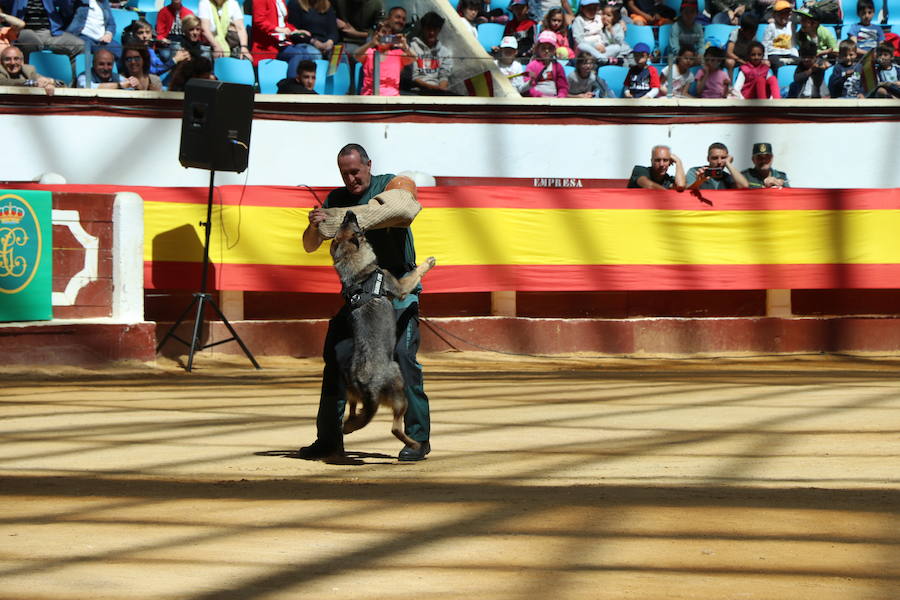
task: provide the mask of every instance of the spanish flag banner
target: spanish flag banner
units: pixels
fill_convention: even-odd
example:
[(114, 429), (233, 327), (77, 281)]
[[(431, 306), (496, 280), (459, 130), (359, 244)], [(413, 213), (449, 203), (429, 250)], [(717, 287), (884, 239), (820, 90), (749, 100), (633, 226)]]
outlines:
[(337, 71), (343, 49), (343, 44), (335, 44), (330, 57), (327, 71), (325, 76), (333, 76)]
[(861, 84), (864, 94), (868, 96), (874, 91), (878, 84), (878, 80), (875, 63), (875, 56), (876, 52), (873, 50), (867, 53), (861, 62), (859, 67), (860, 71)]
[[(419, 189), (423, 209), (412, 225), (418, 257), (436, 256), (438, 266), (427, 276), (427, 292), (587, 290), (714, 290), (743, 289), (893, 288), (900, 279), (900, 190), (744, 190), (703, 192), (703, 201), (688, 193), (649, 190), (561, 189), (469, 186)], [(269, 187), (224, 186), (216, 189), (210, 256), (213, 263), (210, 285), (217, 289), (261, 291), (332, 292), (339, 288), (326, 243), (314, 254), (305, 253), (300, 242), (309, 211), (328, 190)], [(199, 279), (203, 232), (197, 223), (205, 218), (206, 189), (139, 189), (145, 200), (145, 287), (165, 289), (194, 289)]]
[(465, 80), (464, 82), (469, 96), (490, 97), (494, 97), (493, 80), (492, 75), (488, 70)]

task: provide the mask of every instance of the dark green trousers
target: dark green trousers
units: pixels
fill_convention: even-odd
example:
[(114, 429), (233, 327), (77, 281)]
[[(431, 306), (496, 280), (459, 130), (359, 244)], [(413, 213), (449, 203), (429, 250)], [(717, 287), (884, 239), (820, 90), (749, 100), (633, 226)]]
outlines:
[[(324, 366), (320, 399), (317, 417), (317, 436), (319, 441), (329, 446), (343, 449), (343, 435), (341, 430), (346, 404), (346, 381), (344, 375), (348, 371), (353, 352), (352, 331), (349, 320), (349, 308), (345, 305), (330, 321), (323, 351)], [(416, 357), (420, 342), (419, 329), (419, 307), (417, 294), (410, 294), (402, 301), (394, 301), (398, 336), (394, 357), (398, 363), (405, 383), (404, 391), (409, 405), (404, 420), (406, 433), (414, 440), (424, 442), (430, 440), (430, 417), (428, 399), (424, 389), (422, 366), (417, 362)]]

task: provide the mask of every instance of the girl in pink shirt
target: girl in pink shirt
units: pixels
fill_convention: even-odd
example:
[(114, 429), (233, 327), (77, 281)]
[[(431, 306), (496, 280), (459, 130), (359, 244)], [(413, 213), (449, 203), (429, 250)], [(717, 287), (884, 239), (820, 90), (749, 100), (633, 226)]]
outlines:
[(704, 66), (694, 75), (697, 82), (697, 98), (727, 98), (731, 90), (731, 81), (727, 72), (721, 68), (726, 54), (721, 48), (710, 46), (704, 54)]
[(741, 65), (740, 70), (735, 82), (735, 88), (739, 90), (744, 99), (758, 99), (781, 98), (778, 82), (776, 77), (769, 74), (769, 63), (763, 60), (764, 52), (764, 46), (760, 42), (754, 41), (748, 45), (748, 62)]

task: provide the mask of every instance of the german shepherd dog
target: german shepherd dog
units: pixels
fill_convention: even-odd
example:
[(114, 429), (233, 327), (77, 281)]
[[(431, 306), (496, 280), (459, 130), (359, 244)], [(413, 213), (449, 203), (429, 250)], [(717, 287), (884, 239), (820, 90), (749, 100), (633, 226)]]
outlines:
[[(349, 210), (331, 244), (330, 252), (342, 285), (342, 293), (350, 304), (350, 317), (354, 346), (349, 372), (345, 374), (348, 390), (349, 415), (343, 426), (343, 432), (347, 434), (363, 427), (371, 421), (381, 403), (393, 410), (392, 433), (406, 445), (418, 449), (421, 445), (405, 433), (403, 419), (407, 409), (403, 378), (399, 366), (393, 357), (396, 340), (396, 320), (391, 298), (402, 299), (417, 286), (421, 279), (435, 264), (435, 258), (429, 257), (426, 262), (398, 280), (388, 272), (379, 269), (376, 256), (353, 212)], [(376, 290), (372, 293), (370, 277), (376, 277)], [(362, 403), (362, 412), (356, 413), (358, 403)], [(354, 293), (364, 289), (368, 290), (361, 296)]]

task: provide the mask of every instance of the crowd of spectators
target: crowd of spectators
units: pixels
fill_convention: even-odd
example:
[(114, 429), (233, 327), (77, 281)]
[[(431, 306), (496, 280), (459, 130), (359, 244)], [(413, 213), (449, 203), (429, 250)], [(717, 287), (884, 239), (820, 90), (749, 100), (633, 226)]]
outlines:
[[(494, 50), (497, 66), (523, 96), (656, 98), (661, 96), (740, 99), (797, 98), (842, 98), (887, 97), (900, 98), (900, 37), (873, 23), (875, 12), (872, 0), (858, 0), (857, 21), (842, 27), (842, 40), (826, 22), (835, 22), (834, 0), (822, 0), (797, 11), (789, 0), (706, 0), (707, 12), (701, 13), (696, 0), (683, 0), (678, 13), (658, 0), (581, 0), (569, 26), (569, 4), (511, 0), (504, 38)], [(643, 28), (633, 47), (626, 42), (628, 28)], [(619, 92), (604, 79), (604, 74), (623, 82)], [(561, 65), (566, 73), (565, 82), (556, 65)], [(577, 92), (568, 91), (574, 82)], [(511, 54), (514, 41), (517, 54)]]
[[(692, 167), (686, 171), (680, 158), (674, 154), (667, 145), (658, 145), (651, 148), (650, 166), (635, 165), (627, 185), (628, 188), (691, 190), (754, 189), (791, 187), (786, 173), (773, 167), (774, 157), (772, 145), (765, 142), (754, 143), (751, 150), (752, 166), (739, 171), (733, 164), (733, 158), (725, 144), (716, 141), (707, 148), (707, 164)], [(668, 173), (673, 165), (675, 169), (674, 175)]]
[[(623, 98), (648, 99), (665, 96), (732, 99), (900, 97), (899, 38), (872, 21), (876, 14), (872, 0), (858, 0), (856, 22), (844, 24), (840, 35), (824, 23), (835, 19), (828, 11), (837, 0), (822, 0), (798, 11), (790, 0), (708, 0), (702, 13), (696, 0), (683, 0), (677, 12), (661, 0), (580, 0), (575, 11), (567, 0), (510, 0), (506, 11), (482, 0), (458, 0), (458, 30), (477, 38), (480, 24), (500, 24), (504, 37), (491, 49), (497, 67), (521, 95), (535, 97)], [(212, 62), (221, 57), (245, 59), (256, 65), (265, 58), (287, 62), (286, 77), (278, 84), (279, 93), (288, 93), (309, 80), (310, 61), (347, 62), (357, 80), (351, 88), (364, 95), (451, 95), (455, 62), (477, 57), (454, 54), (444, 41), (445, 18), (433, 11), (412, 22), (404, 8), (396, 5), (385, 13), (382, 0), (244, 0), (198, 0), (196, 14), (179, 0), (169, 0), (156, 16), (154, 25), (140, 17), (119, 33), (111, 10), (123, 0), (0, 0), (0, 49), (16, 47), (27, 65), (30, 53), (45, 50), (71, 57), (75, 85), (142, 90), (181, 89), (191, 77), (213, 77)], [(67, 84), (36, 72), (24, 80), (21, 68), (13, 74), (0, 62), (0, 85), (31, 85), (48, 89)], [(91, 69), (76, 66), (75, 58), (85, 52)], [(628, 45), (628, 28), (643, 30)], [(113, 57), (112, 74), (105, 74), (110, 53)], [(245, 22), (245, 10), (253, 12), (249, 28)]]

